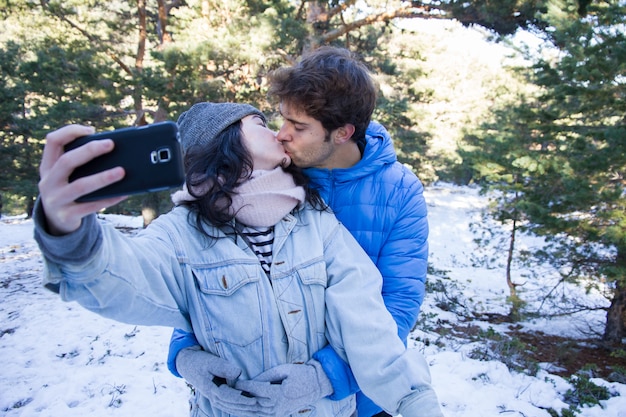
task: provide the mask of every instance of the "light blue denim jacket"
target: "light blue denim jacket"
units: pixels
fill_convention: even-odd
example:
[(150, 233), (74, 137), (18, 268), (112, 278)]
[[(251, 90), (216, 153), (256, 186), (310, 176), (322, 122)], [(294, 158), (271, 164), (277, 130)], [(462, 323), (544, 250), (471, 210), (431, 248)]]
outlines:
[[(73, 240), (89, 248), (86, 259), (79, 261), (66, 258), (73, 251), (67, 245), (71, 238), (46, 235), (40, 212), (36, 217), (36, 238), (46, 258), (45, 285), (57, 288), (65, 301), (75, 300), (88, 309), (106, 317), (133, 324), (171, 326), (193, 331), (204, 349), (242, 367), (241, 379), (252, 378), (264, 371), (281, 364), (306, 362), (317, 351), (329, 343), (350, 365), (362, 390), (391, 414), (401, 413), (405, 416), (441, 416), (436, 396), (430, 384), (429, 370), (422, 355), (415, 349), (407, 349), (398, 337), (396, 324), (382, 302), (380, 273), (352, 236), (331, 213), (307, 209), (286, 217), (275, 226), (275, 239), (270, 279), (266, 277), (256, 257), (243, 240), (227, 236), (220, 230), (210, 226), (205, 226), (211, 238), (196, 229), (194, 217), (185, 207), (176, 207), (170, 213), (161, 216), (137, 236), (131, 237), (91, 218), (84, 219), (82, 228), (73, 233), (83, 237)], [(349, 416), (354, 410), (354, 395), (339, 401), (322, 399), (298, 416)], [(196, 415), (225, 416), (202, 397), (198, 399)]]

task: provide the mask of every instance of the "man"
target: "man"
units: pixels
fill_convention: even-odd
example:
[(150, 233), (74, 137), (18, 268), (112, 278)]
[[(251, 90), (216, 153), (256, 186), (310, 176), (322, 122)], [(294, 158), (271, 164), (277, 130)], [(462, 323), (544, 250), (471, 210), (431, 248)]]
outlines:
[[(382, 294), (387, 308), (397, 322), (398, 334), (405, 344), (409, 333), (416, 321), (424, 295), (427, 270), (428, 234), (427, 211), (421, 183), (411, 171), (398, 162), (388, 132), (380, 125), (370, 120), (375, 106), (377, 89), (367, 68), (346, 49), (323, 47), (305, 56), (296, 66), (279, 69), (270, 75), (270, 95), (278, 99), (284, 122), (277, 135), (295, 165), (303, 169), (327, 203), (375, 263), (383, 276)], [(357, 412), (359, 417), (382, 416), (389, 415), (360, 392), (349, 367), (329, 345), (312, 355), (321, 365), (334, 390), (329, 398), (339, 400), (357, 392)], [(198, 389), (211, 389), (205, 386), (235, 373), (224, 360), (215, 365), (215, 357), (207, 358), (208, 367), (199, 366), (201, 355), (187, 363), (176, 356), (178, 352), (195, 344), (192, 335), (175, 331), (170, 347), (169, 368), (177, 375), (181, 374)], [(307, 382), (298, 375), (289, 375), (287, 371), (282, 377), (305, 390)], [(290, 401), (285, 398), (271, 398), (269, 402)], [(208, 381), (208, 374), (218, 376), (218, 380)], [(207, 354), (192, 347), (196, 355)], [(255, 410), (248, 410), (252, 416)]]

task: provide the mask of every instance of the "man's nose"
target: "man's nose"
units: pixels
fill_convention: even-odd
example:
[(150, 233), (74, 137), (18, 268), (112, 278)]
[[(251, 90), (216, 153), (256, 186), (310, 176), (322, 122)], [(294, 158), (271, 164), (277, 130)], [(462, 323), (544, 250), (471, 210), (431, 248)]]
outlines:
[(288, 133), (287, 129), (284, 124), (278, 131), (276, 136), (278, 140), (282, 142), (287, 141), (289, 141), (291, 138), (289, 134)]

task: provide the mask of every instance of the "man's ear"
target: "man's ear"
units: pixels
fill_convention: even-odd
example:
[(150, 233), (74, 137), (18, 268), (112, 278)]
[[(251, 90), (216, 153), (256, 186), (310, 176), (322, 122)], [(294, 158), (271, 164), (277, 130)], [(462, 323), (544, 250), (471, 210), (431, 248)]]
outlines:
[(346, 142), (350, 140), (355, 132), (355, 127), (351, 124), (346, 124), (336, 129), (335, 129), (333, 137), (336, 144), (341, 144)]

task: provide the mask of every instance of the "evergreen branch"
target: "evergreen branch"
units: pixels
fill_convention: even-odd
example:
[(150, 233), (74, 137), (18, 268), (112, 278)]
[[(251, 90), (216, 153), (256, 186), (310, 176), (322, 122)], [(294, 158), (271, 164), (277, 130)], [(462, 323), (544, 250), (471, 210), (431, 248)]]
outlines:
[(327, 14), (328, 14), (329, 18), (341, 13), (345, 10), (352, 6), (356, 3), (356, 0), (347, 0), (349, 1), (345, 1), (329, 10)]
[[(43, 9), (48, 11), (51, 14), (72, 27), (78, 31), (90, 41), (95, 44), (99, 45), (101, 44), (101, 40), (92, 35), (75, 23), (63, 15), (59, 13), (55, 13), (53, 9), (49, 7), (48, 0), (40, 0), (40, 3)], [(117, 55), (107, 50), (103, 52), (107, 55), (122, 68), (123, 71), (130, 75), (134, 74), (133, 73), (132, 69), (122, 62), (122, 61)]]
[(320, 43), (328, 43), (356, 29), (376, 23), (383, 22), (387, 22), (397, 18), (411, 18), (426, 17), (430, 19), (445, 19), (450, 18), (442, 14), (431, 14), (432, 9), (428, 6), (424, 6), (419, 8), (411, 7), (403, 7), (395, 10), (369, 15), (362, 19), (351, 22), (328, 32), (320, 36)]

